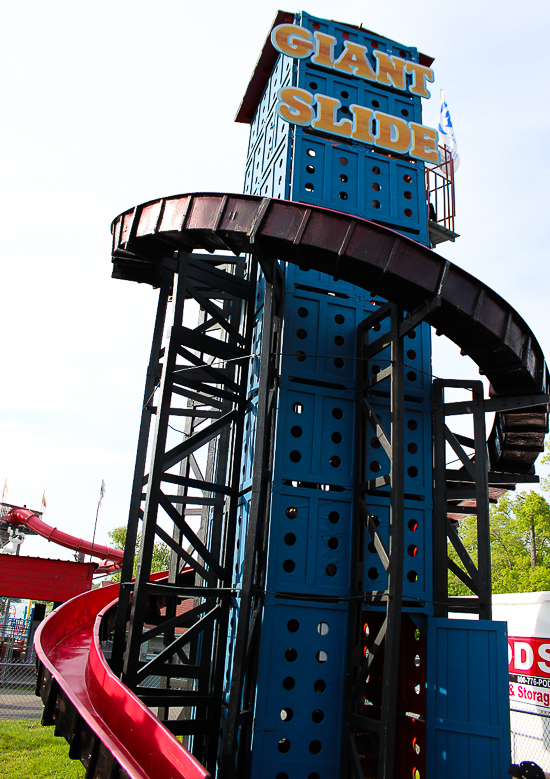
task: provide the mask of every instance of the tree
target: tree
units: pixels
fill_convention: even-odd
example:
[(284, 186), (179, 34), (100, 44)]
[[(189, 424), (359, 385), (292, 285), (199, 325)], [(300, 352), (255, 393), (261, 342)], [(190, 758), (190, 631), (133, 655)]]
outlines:
[[(151, 572), (158, 572), (168, 570), (170, 562), (170, 549), (164, 542), (157, 542), (154, 547), (153, 552)], [(123, 526), (112, 529), (107, 533), (114, 547), (118, 549), (124, 549), (126, 540), (127, 528)], [(120, 573), (111, 576), (110, 581), (120, 581)], [(135, 576), (136, 572), (138, 555), (136, 554), (134, 561), (133, 576)], [(136, 553), (139, 548), (141, 541), (141, 534), (138, 533), (136, 548)]]
[[(493, 593), (524, 592), (550, 590), (550, 506), (543, 496), (533, 491), (512, 496), (508, 493), (501, 498), (496, 506), (490, 508), (490, 524), (492, 587)], [(458, 533), (473, 562), (477, 564), (477, 534), (475, 517), (469, 517), (460, 522)], [(470, 594), (466, 587), (454, 574), (449, 574), (449, 592), (453, 595), (465, 595)], [(456, 553), (449, 544), (449, 556), (459, 564)]]

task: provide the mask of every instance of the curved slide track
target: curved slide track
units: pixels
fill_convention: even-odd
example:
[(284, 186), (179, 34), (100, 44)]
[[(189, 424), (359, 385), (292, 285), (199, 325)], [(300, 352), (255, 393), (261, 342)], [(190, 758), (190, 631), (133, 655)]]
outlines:
[(113, 222), (113, 277), (159, 286), (162, 266), (169, 266), (174, 250), (230, 250), (236, 254), (256, 252), (264, 261), (279, 259), (347, 281), (423, 317), (441, 335), (445, 335), (476, 363), (492, 384), (491, 394), (500, 398), (525, 396), (520, 408), (511, 400), (505, 411), (497, 411), (488, 446), (491, 470), (503, 473), (530, 473), (537, 455), (544, 450), (544, 437), (548, 429), (548, 404), (539, 401), (549, 390), (549, 376), (543, 353), (532, 331), (513, 307), (481, 281), (421, 244), (378, 224), (349, 214), (295, 202), (241, 194), (195, 193), (162, 198), (142, 204), (119, 215)]
[[(123, 556), (122, 550), (91, 542), (81, 539), (52, 527), (47, 524), (30, 510), (23, 508), (15, 508), (3, 518), (7, 523), (19, 527), (25, 527), (47, 540), (74, 551), (117, 563), (121, 563)], [(109, 566), (106, 572), (111, 572), (117, 569), (113, 566)]]
[(57, 609), (40, 626), (34, 639), (39, 663), (37, 690), (44, 704), (43, 725), (55, 725), (57, 735), (63, 735), (70, 743), (69, 757), (81, 760), (85, 767), (87, 779), (108, 776), (113, 779), (205, 779), (210, 775), (156, 717), (111, 671), (103, 655), (100, 643), (101, 624), (117, 601), (118, 583), (77, 596)]

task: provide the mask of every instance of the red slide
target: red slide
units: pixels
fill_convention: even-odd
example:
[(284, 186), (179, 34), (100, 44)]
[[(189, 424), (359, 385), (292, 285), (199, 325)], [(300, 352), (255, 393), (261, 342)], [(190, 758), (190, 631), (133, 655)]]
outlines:
[(3, 519), (10, 524), (18, 526), (24, 526), (50, 541), (67, 548), (103, 559), (121, 563), (123, 556), (122, 550), (83, 540), (52, 527), (48, 525), (30, 510), (22, 508), (14, 508)]
[(119, 584), (115, 584), (79, 595), (55, 610), (39, 628), (35, 637), (35, 646), (39, 662), (37, 687), (44, 704), (43, 724), (56, 724), (56, 732), (66, 736), (71, 744), (70, 756), (82, 759), (87, 769), (86, 776), (106, 775), (103, 770), (115, 762), (121, 770), (117, 775), (138, 779), (206, 779), (210, 776), (207, 771), (132, 692), (112, 673), (102, 653), (99, 636), (101, 619), (116, 602)]

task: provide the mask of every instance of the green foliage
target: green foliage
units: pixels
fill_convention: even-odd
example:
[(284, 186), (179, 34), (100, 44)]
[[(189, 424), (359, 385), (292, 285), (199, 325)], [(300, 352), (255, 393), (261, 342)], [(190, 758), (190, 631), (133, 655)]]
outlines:
[[(154, 547), (151, 572), (158, 572), (168, 570), (170, 562), (170, 549), (164, 542), (157, 542)], [(113, 546), (119, 549), (124, 549), (126, 539), (127, 529), (124, 525), (113, 529), (108, 532), (109, 537)], [(109, 581), (120, 581), (120, 573), (111, 576)], [(136, 547), (136, 551), (138, 550), (141, 542), (141, 534), (138, 534)], [(137, 563), (137, 553), (134, 560), (133, 577), (136, 573)]]
[(42, 727), (37, 720), (23, 720), (19, 721), (3, 721), (0, 728), (0, 775), (4, 779), (61, 779), (77, 779), (85, 776), (85, 768), (79, 761), (71, 760), (68, 756), (69, 746), (65, 739), (54, 737), (54, 727)]
[[(533, 491), (512, 496), (508, 493), (501, 498), (496, 506), (492, 506), (490, 512), (491, 562), (492, 568), (492, 593), (532, 592), (550, 589), (550, 506), (543, 496)], [(476, 517), (470, 517), (461, 521), (458, 533), (473, 561), (477, 566), (477, 542)], [(449, 592), (453, 595), (467, 595), (472, 593), (454, 574), (449, 574)], [(449, 543), (449, 556), (460, 566), (458, 555)]]

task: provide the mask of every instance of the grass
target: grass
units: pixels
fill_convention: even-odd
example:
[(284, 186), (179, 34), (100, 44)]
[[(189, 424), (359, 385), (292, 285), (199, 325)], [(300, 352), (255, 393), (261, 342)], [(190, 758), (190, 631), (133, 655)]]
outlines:
[(18, 721), (0, 721), (0, 776), (4, 779), (80, 779), (85, 776), (85, 770), (80, 761), (71, 760), (68, 756), (69, 745), (64, 738), (54, 737), (54, 727), (43, 727), (37, 720), (22, 720)]

